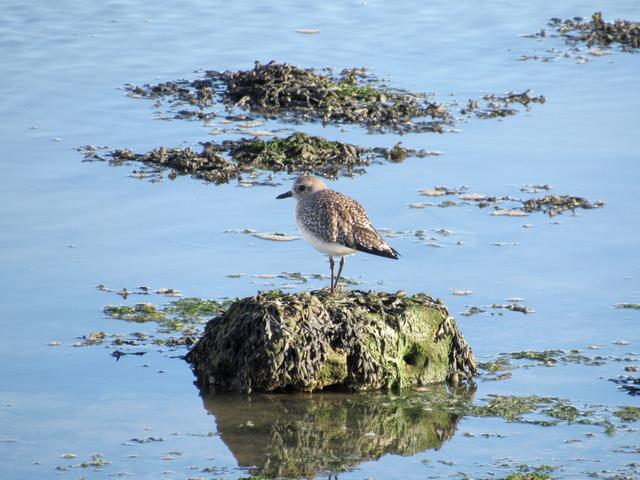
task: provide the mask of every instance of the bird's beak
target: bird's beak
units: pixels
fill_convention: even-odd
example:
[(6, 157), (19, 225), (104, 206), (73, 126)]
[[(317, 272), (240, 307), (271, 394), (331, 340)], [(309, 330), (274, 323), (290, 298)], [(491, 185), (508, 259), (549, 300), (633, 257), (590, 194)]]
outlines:
[(276, 199), (282, 199), (290, 197), (292, 197), (292, 192), (290, 191), (288, 191), (284, 193), (277, 196)]

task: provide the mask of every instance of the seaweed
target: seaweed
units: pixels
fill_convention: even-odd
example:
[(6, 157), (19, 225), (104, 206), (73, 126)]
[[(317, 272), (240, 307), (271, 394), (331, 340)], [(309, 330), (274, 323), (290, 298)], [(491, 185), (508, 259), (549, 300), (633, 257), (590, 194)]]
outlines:
[[(309, 119), (321, 120), (325, 124), (331, 122), (359, 124), (378, 131), (393, 131), (398, 133), (431, 131), (442, 132), (445, 125), (452, 122), (452, 116), (445, 107), (429, 101), (422, 95), (377, 85), (360, 69), (348, 69), (343, 71), (339, 77), (319, 73), (313, 70), (273, 61), (265, 65), (257, 62), (252, 70), (232, 72), (207, 72), (207, 76), (212, 82), (225, 85), (223, 100), (228, 106), (238, 106), (268, 118), (279, 118), (292, 120)], [(430, 117), (431, 121), (416, 121), (416, 119)]]
[(590, 47), (596, 45), (603, 47), (607, 47), (615, 43), (622, 45), (626, 49), (635, 49), (640, 48), (640, 22), (624, 20), (616, 20), (612, 22), (605, 22), (601, 12), (595, 12), (592, 16), (590, 22), (578, 17), (563, 20), (558, 18), (550, 18), (549, 25), (556, 29), (563, 38), (571, 44), (584, 43)]
[(455, 384), (476, 374), (476, 367), (473, 355), (444, 305), (421, 293), (408, 298), (403, 292), (395, 293), (350, 291), (331, 296), (322, 291), (290, 294), (275, 290), (235, 301), (224, 313), (208, 323), (203, 336), (187, 355), (186, 360), (191, 363), (199, 386), (204, 390), (249, 392), (254, 391), (316, 391), (328, 388), (348, 390), (400, 390), (448, 380)]
[(335, 178), (341, 175), (350, 176), (365, 173), (365, 166), (388, 159), (396, 164), (410, 156), (423, 157), (440, 153), (403, 148), (399, 143), (390, 149), (381, 147), (367, 148), (337, 141), (331, 141), (319, 136), (312, 136), (299, 131), (285, 138), (277, 137), (267, 140), (256, 138), (242, 138), (238, 140), (226, 140), (220, 143), (210, 142), (203, 142), (200, 153), (190, 148), (174, 148), (160, 147), (143, 154), (135, 153), (128, 149), (116, 150), (105, 153), (98, 153), (94, 147), (84, 147), (85, 161), (104, 161), (113, 166), (118, 166), (132, 162), (140, 162), (153, 170), (140, 175), (140, 178), (150, 177), (154, 180), (160, 179), (163, 170), (169, 169), (173, 172), (169, 176), (172, 180), (177, 175), (187, 175), (215, 184), (223, 184), (235, 180), (241, 181), (246, 177), (254, 178), (268, 172), (285, 172), (291, 174), (309, 173), (329, 178)]
[(545, 103), (545, 96), (531, 96), (529, 90), (519, 93), (511, 92), (501, 95), (486, 95), (478, 100), (471, 99), (460, 109), (456, 100), (447, 104), (435, 102), (430, 94), (389, 87), (363, 68), (344, 69), (338, 76), (328, 69), (320, 71), (272, 61), (264, 65), (256, 61), (253, 69), (230, 72), (208, 71), (204, 78), (191, 81), (183, 80), (140, 86), (126, 85), (129, 96), (157, 99), (169, 99), (173, 105), (185, 104), (198, 107), (197, 111), (179, 110), (173, 118), (201, 118), (207, 120), (215, 117), (214, 113), (208, 114), (201, 109), (213, 106), (218, 99), (230, 111), (237, 107), (265, 118), (297, 123), (304, 121), (320, 121), (324, 124), (354, 124), (362, 126), (372, 132), (415, 133), (431, 132), (442, 133), (458, 121), (457, 114), (464, 117), (474, 115), (479, 118), (493, 118), (514, 115), (518, 110), (514, 107), (516, 103), (528, 110), (532, 103)]
[[(574, 213), (578, 209), (593, 209), (605, 207), (605, 202), (601, 200), (591, 202), (585, 198), (571, 195), (562, 195), (548, 194), (543, 197), (536, 197), (525, 199), (517, 198), (507, 195), (501, 196), (476, 193), (467, 193), (468, 187), (461, 187), (457, 188), (437, 186), (432, 189), (422, 189), (417, 192), (422, 195), (432, 197), (449, 196), (453, 195), (458, 196), (461, 202), (454, 202), (448, 199), (438, 204), (421, 202), (408, 205), (413, 208), (421, 208), (433, 206), (444, 207), (454, 205), (458, 206), (468, 204), (475, 205), (479, 208), (492, 208), (491, 215), (499, 216), (522, 217), (534, 212), (542, 212), (551, 217), (570, 211)], [(548, 191), (552, 188), (547, 185), (524, 188), (520, 190), (529, 193), (536, 193), (542, 190)], [(502, 205), (506, 202), (517, 205), (507, 209)]]

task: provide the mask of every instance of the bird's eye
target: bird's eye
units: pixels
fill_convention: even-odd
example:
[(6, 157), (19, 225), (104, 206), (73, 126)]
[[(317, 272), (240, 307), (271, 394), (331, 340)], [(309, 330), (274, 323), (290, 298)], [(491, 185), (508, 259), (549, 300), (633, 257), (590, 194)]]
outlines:
[(298, 190), (301, 192), (305, 190), (307, 188), (303, 185), (302, 185), (298, 187)]

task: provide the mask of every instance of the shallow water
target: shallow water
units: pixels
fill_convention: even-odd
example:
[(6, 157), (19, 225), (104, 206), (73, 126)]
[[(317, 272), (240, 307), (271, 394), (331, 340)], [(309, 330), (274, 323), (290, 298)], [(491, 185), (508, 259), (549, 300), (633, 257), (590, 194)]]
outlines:
[[(480, 361), (506, 351), (578, 348), (591, 354), (621, 356), (639, 352), (638, 311), (611, 309), (616, 302), (640, 302), (640, 238), (637, 147), (640, 104), (637, 55), (616, 52), (584, 64), (561, 58), (554, 62), (518, 61), (517, 56), (564, 45), (552, 37), (541, 42), (517, 36), (538, 31), (549, 17), (589, 16), (600, 4), (590, 1), (514, 3), (497, 1), (480, 9), (475, 2), (326, 2), (313, 6), (287, 1), (258, 5), (253, 2), (154, 2), (63, 2), (4, 2), (0, 34), (0, 92), (3, 102), (0, 136), (0, 291), (3, 333), (0, 356), (0, 478), (102, 477), (127, 472), (138, 478), (242, 477), (248, 466), (234, 447), (256, 441), (253, 435), (230, 443), (215, 412), (209, 417), (186, 364), (165, 351), (115, 361), (107, 348), (73, 348), (74, 339), (91, 331), (128, 332), (137, 328), (103, 317), (103, 305), (138, 302), (94, 289), (100, 283), (116, 288), (142, 286), (179, 288), (185, 295), (218, 298), (250, 295), (269, 286), (255, 275), (293, 271), (328, 273), (327, 263), (306, 244), (270, 242), (224, 230), (249, 229), (295, 233), (292, 202), (273, 200), (291, 181), (286, 175), (276, 175), (280, 188), (207, 185), (187, 177), (155, 184), (127, 177), (130, 169), (84, 162), (75, 148), (88, 144), (145, 151), (160, 145), (194, 145), (209, 138), (210, 127), (197, 122), (156, 120), (152, 102), (125, 97), (122, 85), (198, 77), (197, 69), (245, 69), (273, 59), (307, 67), (366, 66), (399, 87), (466, 99), (511, 90), (546, 95), (547, 103), (505, 120), (469, 120), (457, 134), (368, 135), (361, 127), (301, 126), (307, 132), (362, 145), (391, 146), (401, 139), (405, 147), (442, 150), (445, 155), (369, 167), (367, 175), (332, 182), (332, 186), (361, 200), (377, 226), (399, 231), (448, 229), (454, 234), (436, 238), (445, 248), (432, 248), (405, 235), (389, 240), (404, 256), (397, 262), (361, 255), (348, 258), (345, 274), (363, 282), (362, 287), (425, 292), (444, 299)], [(560, 478), (583, 478), (586, 472), (624, 471), (633, 477), (633, 454), (614, 452), (622, 446), (640, 446), (638, 431), (620, 431), (610, 438), (599, 427), (576, 425), (546, 427), (464, 416), (436, 451), (431, 444), (418, 453), (388, 450), (380, 458), (356, 455), (340, 478), (395, 478), (400, 470), (409, 478), (511, 473), (520, 464), (557, 466)], [(514, 370), (511, 380), (478, 383), (475, 400), (494, 394), (559, 396), (580, 404), (639, 405), (607, 379), (621, 375), (627, 362), (611, 361), (602, 366), (565, 365)], [(410, 209), (409, 203), (432, 200), (417, 193), (423, 187), (468, 185), (471, 192), (518, 196), (522, 184), (549, 183), (554, 193), (606, 200), (606, 207), (549, 218), (540, 213), (521, 218), (494, 217), (474, 206)], [(536, 313), (460, 316), (468, 307), (505, 303), (509, 297), (521, 297)], [(605, 9), (605, 19), (640, 17), (635, 1), (619, 1)], [(79, 464), (99, 452), (111, 463), (95, 471), (79, 467), (57, 472), (56, 466)], [(301, 397), (299, 410), (275, 415), (290, 420), (317, 400)], [(388, 416), (390, 437), (397, 440), (398, 423)], [(131, 438), (163, 437), (163, 441), (137, 444)], [(301, 35), (295, 28), (320, 28), (318, 35)], [(472, 289), (471, 296), (452, 296), (453, 289)], [(325, 282), (312, 280), (303, 288), (318, 288)], [(345, 409), (337, 399), (326, 408)], [(483, 432), (506, 436), (484, 438)]]

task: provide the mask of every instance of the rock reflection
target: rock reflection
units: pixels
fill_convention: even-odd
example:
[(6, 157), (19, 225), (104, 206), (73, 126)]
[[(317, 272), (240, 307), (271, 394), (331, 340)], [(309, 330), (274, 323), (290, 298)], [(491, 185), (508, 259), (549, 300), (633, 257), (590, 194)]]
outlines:
[(268, 477), (312, 477), (321, 473), (344, 471), (365, 461), (377, 459), (386, 454), (409, 455), (430, 449), (438, 449), (453, 436), (466, 408), (471, 402), (475, 388), (463, 387), (453, 392), (441, 385), (425, 391), (402, 396), (331, 393), (313, 394), (256, 394), (249, 396), (215, 395), (202, 396), (205, 408), (216, 417), (218, 433), (235, 457), (240, 467), (249, 467), (253, 474)]

